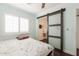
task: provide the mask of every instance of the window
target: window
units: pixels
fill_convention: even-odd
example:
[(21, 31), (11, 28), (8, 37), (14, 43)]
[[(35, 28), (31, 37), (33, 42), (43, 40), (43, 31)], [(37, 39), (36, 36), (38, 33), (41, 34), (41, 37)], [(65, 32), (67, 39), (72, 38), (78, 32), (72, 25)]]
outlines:
[(7, 14), (5, 16), (5, 32), (10, 32), (8, 33), (15, 32), (28, 32), (29, 28), (29, 20), (27, 19), (22, 18), (15, 16)]
[(20, 32), (28, 32), (29, 28), (29, 23), (28, 19), (20, 18)]
[(19, 24), (18, 26), (18, 17), (11, 15), (7, 15), (6, 13), (5, 18), (5, 32), (18, 32), (19, 29), (18, 28)]

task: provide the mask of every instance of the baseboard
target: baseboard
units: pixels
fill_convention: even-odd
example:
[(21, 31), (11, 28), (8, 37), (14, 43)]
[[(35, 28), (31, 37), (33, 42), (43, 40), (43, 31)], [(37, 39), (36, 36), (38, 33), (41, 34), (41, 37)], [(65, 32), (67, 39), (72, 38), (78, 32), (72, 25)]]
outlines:
[(76, 53), (72, 52), (68, 50), (63, 50), (64, 52), (74, 56), (76, 56)]

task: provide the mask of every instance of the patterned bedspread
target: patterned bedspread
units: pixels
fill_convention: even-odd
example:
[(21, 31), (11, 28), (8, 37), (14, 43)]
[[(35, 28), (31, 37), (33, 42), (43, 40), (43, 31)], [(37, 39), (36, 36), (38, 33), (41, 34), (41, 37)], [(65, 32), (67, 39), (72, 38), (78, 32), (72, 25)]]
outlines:
[(12, 39), (13, 40), (0, 41), (0, 56), (44, 56), (48, 55), (48, 52), (49, 54), (51, 50), (52, 51), (54, 49), (51, 45), (38, 41), (31, 38), (26, 39), (22, 40)]

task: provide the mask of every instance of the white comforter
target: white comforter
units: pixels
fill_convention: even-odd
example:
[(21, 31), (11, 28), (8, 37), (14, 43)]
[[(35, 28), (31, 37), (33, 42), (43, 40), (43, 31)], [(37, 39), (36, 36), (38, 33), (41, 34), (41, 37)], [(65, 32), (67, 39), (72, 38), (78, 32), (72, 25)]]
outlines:
[(48, 55), (49, 52), (53, 50), (53, 47), (52, 47), (48, 44), (41, 42), (38, 41), (31, 38), (27, 38), (29, 39), (19, 40), (15, 39), (4, 41), (0, 41), (0, 56), (43, 56)]

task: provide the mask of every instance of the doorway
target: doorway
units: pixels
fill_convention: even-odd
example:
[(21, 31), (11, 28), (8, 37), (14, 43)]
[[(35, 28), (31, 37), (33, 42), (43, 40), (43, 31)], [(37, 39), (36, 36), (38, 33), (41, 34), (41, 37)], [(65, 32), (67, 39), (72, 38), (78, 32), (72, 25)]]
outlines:
[(63, 22), (63, 17), (65, 9), (65, 8), (58, 10), (47, 14), (42, 16), (38, 17), (39, 21), (39, 40), (42, 41), (47, 42), (48, 43), (56, 49), (61, 50), (59, 51), (63, 51), (63, 39), (64, 37), (63, 32), (64, 34), (63, 29), (64, 31)]
[(76, 19), (77, 21), (76, 26), (77, 24), (76, 29), (76, 48), (77, 56), (79, 56), (79, 9), (75, 10), (77, 11)]
[(40, 18), (39, 19), (39, 40), (47, 43), (48, 42), (47, 39), (47, 16), (45, 16)]

